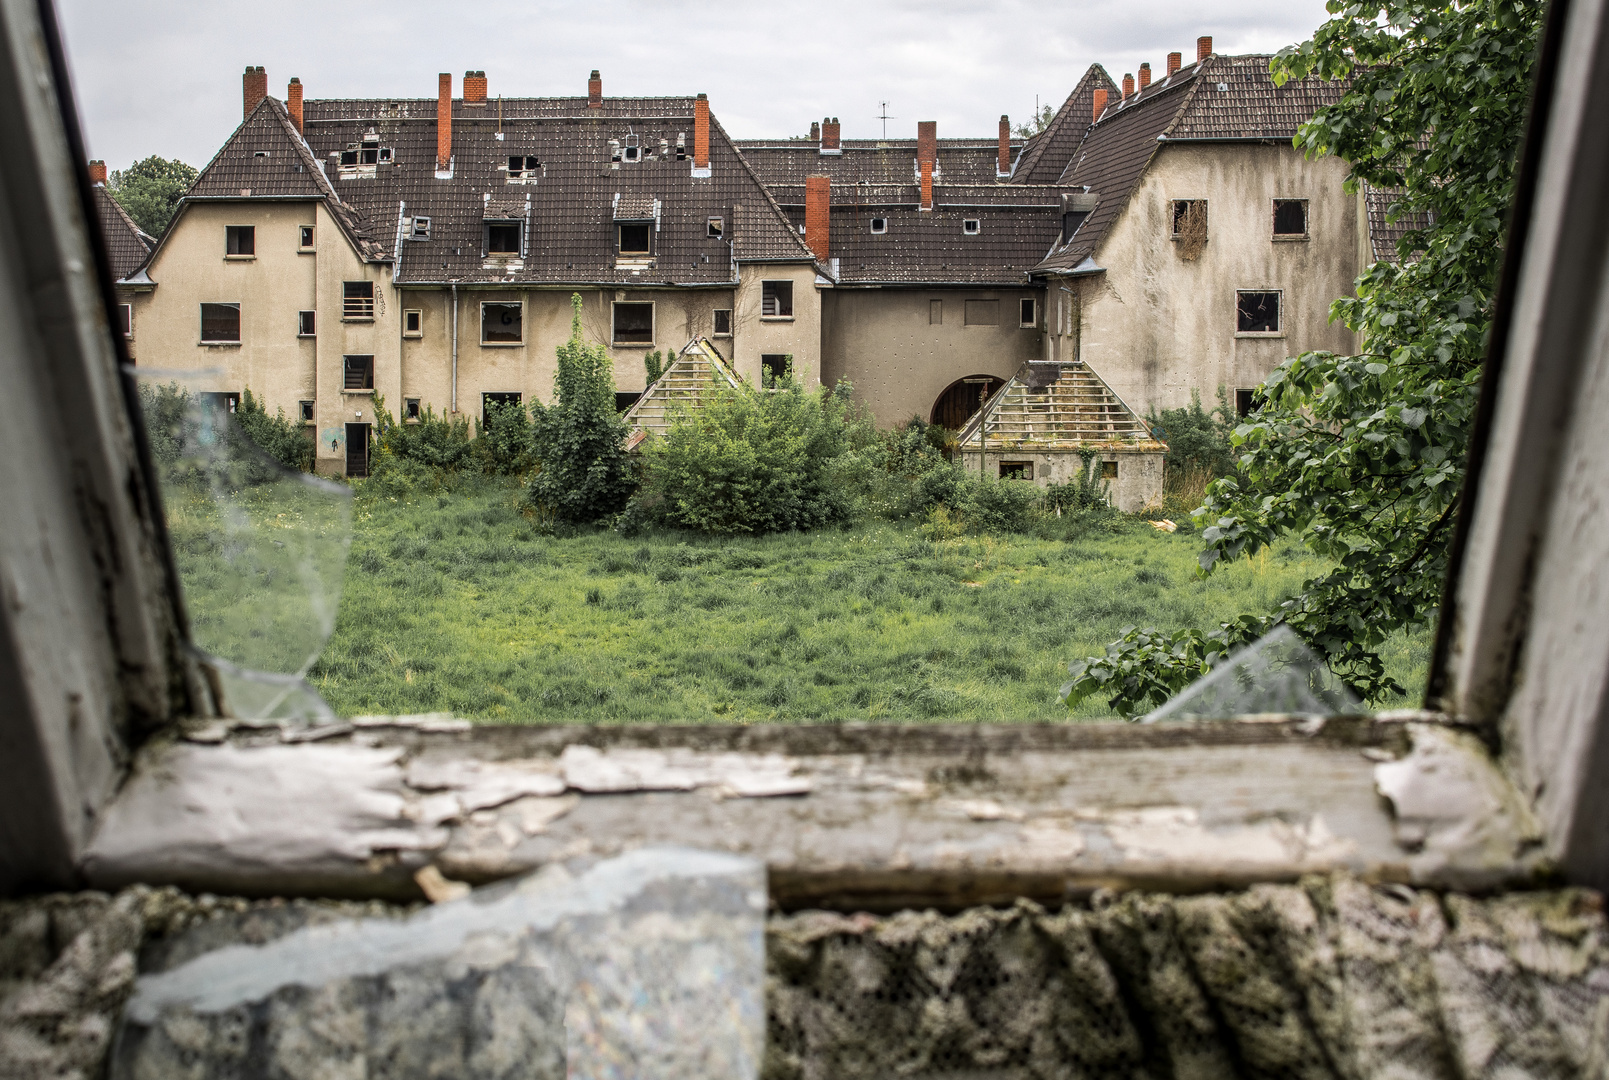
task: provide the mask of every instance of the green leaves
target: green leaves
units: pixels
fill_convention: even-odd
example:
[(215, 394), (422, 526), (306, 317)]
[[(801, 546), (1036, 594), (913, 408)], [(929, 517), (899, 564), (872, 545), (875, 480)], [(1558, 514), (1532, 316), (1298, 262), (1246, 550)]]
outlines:
[(151, 156), (132, 165), (128, 169), (113, 171), (108, 178), (108, 189), (118, 203), (141, 230), (153, 236), (160, 236), (171, 220), (181, 199), (197, 177), (197, 170), (180, 161)]

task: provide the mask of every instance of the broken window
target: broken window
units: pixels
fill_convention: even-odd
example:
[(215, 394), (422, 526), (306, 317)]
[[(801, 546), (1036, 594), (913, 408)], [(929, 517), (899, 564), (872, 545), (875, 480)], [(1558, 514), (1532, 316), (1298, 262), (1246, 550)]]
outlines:
[(940, 299), (931, 299), (929, 303), (929, 325), (942, 325), (943, 319), (943, 301)]
[(507, 172), (507, 178), (511, 180), (524, 179), (533, 179), (539, 176), (542, 166), (538, 158), (533, 155), (510, 155), (508, 159)]
[(981, 223), (979, 219), (963, 219), (963, 233), (966, 235), (976, 235), (980, 233), (981, 229)]
[(1105, 460), (1101, 462), (1101, 479), (1114, 480), (1118, 478), (1119, 474), (1119, 461), (1115, 460)]
[(793, 281), (762, 281), (762, 317), (792, 318), (793, 314)]
[(300, 310), (298, 314), (298, 329), (297, 333), (299, 337), (316, 337), (316, 315), (314, 310)]
[(1030, 461), (1000, 461), (999, 466), (999, 478), (1032, 481), (1034, 477), (1034, 464)]
[(241, 338), (240, 333), (240, 303), (204, 303), (200, 305), (201, 329), (200, 340), (204, 343), (239, 342)]
[(641, 160), (640, 138), (634, 134), (626, 136), (622, 150), (622, 160), (629, 162), (636, 162)]
[(881, 234), (886, 233), (888, 223), (886, 217), (873, 217), (870, 221), (870, 232), (874, 234)]
[(238, 408), (240, 397), (239, 392), (201, 392), (199, 396), (208, 407), (216, 411), (230, 413), (235, 413)]
[(999, 326), (999, 301), (994, 299), (967, 299), (964, 303), (964, 324), (968, 326)]
[(404, 311), (403, 318), (404, 325), (403, 330), (405, 336), (418, 337), (422, 335), (422, 311), (418, 309), (409, 309)]
[(715, 336), (730, 336), (732, 332), (732, 309), (715, 309), (713, 313), (713, 332)]
[(1025, 328), (1035, 327), (1037, 323), (1037, 298), (1020, 298), (1019, 325)]
[(1244, 291), (1238, 291), (1237, 310), (1237, 331), (1241, 333), (1275, 333), (1281, 330), (1280, 311), (1280, 293), (1276, 291)]
[(307, 423), (312, 423), (315, 419), (315, 402), (312, 400), (301, 400), (299, 403), (299, 415), (302, 422)]
[(522, 221), (487, 221), (486, 226), (486, 251), (488, 255), (507, 255), (518, 256), (521, 252)]
[(311, 225), (299, 226), (299, 250), (311, 250), (314, 248), (315, 232), (315, 227)]
[(374, 285), (369, 281), (348, 281), (343, 283), (343, 318), (351, 320), (372, 320), (375, 312)]
[(490, 425), (493, 407), (504, 408), (521, 406), (522, 394), (515, 392), (487, 392), (482, 394), (483, 402), (482, 424), (483, 428)]
[(119, 332), (126, 338), (132, 338), (132, 304), (118, 304)]
[(254, 255), (254, 238), (255, 230), (254, 226), (244, 225), (226, 226), (226, 254), (230, 256), (249, 256)]
[(1179, 246), (1179, 255), (1187, 261), (1195, 261), (1208, 239), (1208, 208), (1206, 200), (1193, 199), (1189, 200), (1172, 200), (1172, 238)]
[(613, 343), (618, 344), (651, 344), (654, 339), (654, 304), (641, 302), (618, 302), (613, 304)]
[(650, 225), (646, 223), (621, 223), (617, 225), (618, 235), (618, 253), (622, 255), (646, 255), (650, 253)]
[(416, 216), (412, 220), (408, 239), (417, 240), (429, 240), (431, 232), (431, 218), (427, 216)]
[(518, 302), (484, 302), (482, 306), (482, 344), (517, 344), (522, 342), (522, 304)]
[(420, 398), (406, 398), (404, 402), (404, 420), (417, 422), (420, 418)]
[(775, 387), (786, 382), (791, 377), (792, 356), (788, 354), (762, 354), (761, 361), (762, 386), (768, 388)]
[(1307, 224), (1307, 200), (1289, 199), (1273, 201), (1273, 235), (1277, 237), (1305, 237), (1308, 231)]
[(707, 236), (711, 238), (721, 238), (724, 234), (724, 218), (719, 216), (712, 216), (707, 219)]
[(345, 355), (343, 359), (343, 389), (350, 391), (362, 391), (374, 389), (374, 359), (372, 355)]
[(1237, 416), (1244, 418), (1256, 411), (1255, 390), (1251, 388), (1237, 388), (1234, 392), (1235, 409)]

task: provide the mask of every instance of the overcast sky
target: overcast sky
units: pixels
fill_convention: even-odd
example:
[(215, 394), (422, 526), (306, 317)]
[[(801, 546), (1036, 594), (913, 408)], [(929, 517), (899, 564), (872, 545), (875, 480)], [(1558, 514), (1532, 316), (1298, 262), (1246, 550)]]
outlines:
[(153, 153), (203, 166), (241, 119), (241, 73), (248, 63), (266, 66), (270, 93), (282, 98), (290, 76), (300, 77), (309, 97), (434, 97), (437, 72), (452, 71), (456, 95), (465, 69), (485, 69), (492, 96), (581, 95), (591, 68), (601, 68), (605, 95), (709, 93), (714, 113), (734, 137), (804, 135), (813, 119), (836, 114), (848, 139), (878, 137), (884, 100), (890, 136), (913, 136), (917, 120), (937, 120), (940, 136), (993, 135), (1001, 112), (1023, 121), (1039, 102), (1059, 104), (1090, 63), (1102, 63), (1116, 80), (1146, 60), (1160, 73), (1169, 50), (1193, 60), (1196, 37), (1210, 34), (1219, 53), (1266, 52), (1302, 40), (1325, 19), (1323, 0), (1083, 0), (1027, 3), (1020, 0), (808, 0), (804, 3), (488, 0), (467, 4), (406, 0), (344, 0), (276, 5), (252, 0), (57, 0), (90, 153), (116, 169)]

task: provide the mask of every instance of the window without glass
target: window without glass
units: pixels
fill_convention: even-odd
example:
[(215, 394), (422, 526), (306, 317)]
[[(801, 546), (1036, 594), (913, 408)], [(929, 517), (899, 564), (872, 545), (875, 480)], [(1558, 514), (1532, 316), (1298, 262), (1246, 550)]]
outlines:
[(870, 232), (874, 234), (882, 234), (887, 232), (887, 219), (883, 217), (875, 217), (870, 220)]
[(1037, 326), (1037, 298), (1021, 298), (1019, 305), (1019, 326), (1027, 328)]
[(613, 303), (613, 342), (617, 344), (651, 344), (654, 339), (654, 307), (653, 303), (628, 302)]
[(231, 413), (235, 413), (238, 408), (240, 397), (239, 392), (200, 392), (200, 397), (204, 405), (213, 410)]
[(969, 299), (964, 301), (964, 324), (968, 326), (999, 326), (999, 301), (991, 299)]
[(418, 421), (420, 418), (420, 399), (416, 398), (406, 398), (404, 404), (404, 421)]
[(200, 341), (205, 342), (240, 342), (240, 303), (202, 303), (200, 307), (201, 329)]
[(254, 238), (255, 230), (254, 226), (226, 226), (226, 254), (230, 256), (249, 256), (254, 255)]
[(1305, 237), (1308, 231), (1307, 222), (1307, 200), (1273, 200), (1273, 235), (1277, 237)]
[(315, 227), (311, 225), (299, 226), (299, 248), (302, 250), (312, 250), (314, 247)]
[(793, 281), (762, 281), (762, 317), (793, 317)]
[(482, 344), (516, 344), (522, 342), (522, 307), (521, 303), (482, 303)]
[(929, 321), (930, 325), (942, 325), (943, 319), (943, 301), (940, 299), (931, 299), (929, 303)]
[(343, 283), (343, 318), (351, 320), (372, 320), (375, 312), (374, 285), (369, 281), (348, 281)]
[(507, 175), (509, 180), (535, 178), (539, 175), (542, 165), (536, 156), (511, 155), (508, 159)]
[(482, 427), (490, 426), (493, 408), (519, 407), (522, 400), (522, 394), (515, 392), (488, 392), (483, 394)]
[(724, 218), (717, 216), (708, 217), (707, 224), (707, 236), (713, 238), (719, 238), (723, 236), (724, 232)]
[(623, 413), (627, 410), (641, 398), (643, 394), (636, 392), (619, 392), (617, 391), (615, 395), (615, 405), (617, 413)]
[(1204, 231), (1206, 226), (1207, 200), (1172, 200), (1172, 232), (1175, 237), (1184, 236), (1195, 222)]
[(374, 386), (374, 363), (372, 355), (347, 355), (342, 358), (344, 375), (343, 388), (350, 391), (372, 390)]
[(761, 358), (762, 378), (762, 387), (773, 387), (785, 381), (788, 376), (792, 358), (787, 354), (762, 354)]
[(431, 218), (427, 216), (415, 216), (412, 220), (408, 239), (414, 240), (429, 240), (431, 231)]
[(732, 330), (731, 309), (715, 309), (713, 313), (713, 333), (717, 336), (731, 336)]
[(963, 233), (966, 235), (976, 235), (980, 233), (981, 229), (981, 222), (977, 219), (963, 219)]
[(1237, 331), (1243, 333), (1275, 333), (1281, 330), (1280, 311), (1280, 293), (1276, 291), (1239, 291), (1237, 303)]
[(1117, 479), (1119, 475), (1119, 462), (1116, 460), (1110, 460), (1101, 462), (1101, 475), (1102, 479), (1113, 480)]
[(299, 411), (300, 419), (305, 423), (312, 423), (315, 418), (315, 402), (311, 400), (303, 400), (299, 402)]
[(522, 223), (517, 221), (487, 221), (486, 226), (486, 251), (488, 255), (517, 256), (521, 253), (521, 241)]
[(118, 304), (119, 332), (126, 338), (132, 338), (132, 304)]
[(316, 337), (316, 316), (314, 310), (303, 310), (298, 312), (298, 337)]
[(415, 337), (422, 336), (422, 311), (418, 309), (411, 309), (403, 311), (404, 336)]
[(1235, 407), (1236, 413), (1239, 417), (1246, 417), (1256, 410), (1255, 393), (1254, 388), (1237, 388), (1234, 392)]
[(1000, 461), (999, 466), (999, 479), (1015, 479), (1032, 481), (1034, 477), (1034, 466), (1032, 461)]
[(617, 225), (618, 253), (622, 255), (646, 255), (650, 253), (650, 225), (646, 223), (622, 223)]

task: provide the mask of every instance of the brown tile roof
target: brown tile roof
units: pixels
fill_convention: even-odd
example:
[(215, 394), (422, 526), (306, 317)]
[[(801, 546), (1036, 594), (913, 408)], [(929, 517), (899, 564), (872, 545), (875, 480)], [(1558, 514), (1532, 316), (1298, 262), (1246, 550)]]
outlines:
[[(827, 175), (836, 183), (896, 184), (913, 182), (916, 177), (916, 139), (841, 141), (842, 154), (820, 154), (818, 143), (807, 139), (781, 140), (736, 140), (736, 144), (765, 185), (801, 184), (810, 175)], [(959, 138), (937, 140), (937, 183), (995, 183), (998, 160), (998, 139)], [(1013, 151), (1021, 148), (1020, 141), (1013, 141)]]
[(1364, 191), (1369, 241), (1373, 260), (1395, 262), (1400, 260), (1398, 244), (1408, 232), (1428, 227), (1430, 220), (1426, 214), (1404, 214), (1391, 221), (1390, 208), (1402, 195), (1401, 189), (1381, 189), (1365, 183)]
[(1168, 136), (1169, 140), (1202, 140), (1263, 138), (1289, 140), (1320, 107), (1338, 102), (1348, 83), (1314, 78), (1287, 81), (1283, 86), (1275, 86), (1269, 70), (1269, 55), (1242, 56), (1214, 56), (1208, 59), (1199, 86)]
[(100, 231), (114, 277), (120, 280), (135, 272), (144, 263), (156, 241), (137, 227), (103, 184), (95, 184), (93, 189)]
[(1111, 101), (1118, 97), (1118, 88), (1100, 64), (1091, 66), (1047, 126), (1020, 155), (1013, 172), (1013, 181), (1019, 183), (1057, 183), (1070, 159), (1092, 123), (1094, 91), (1104, 86)]
[[(304, 101), (306, 140), (323, 160), (341, 202), (363, 220), (385, 252), (395, 248), (403, 218), (429, 217), (429, 238), (404, 240), (395, 272), (398, 283), (447, 281), (520, 283), (719, 284), (733, 280), (732, 251), (743, 261), (809, 261), (813, 257), (715, 119), (711, 119), (710, 176), (692, 176), (693, 98), (606, 98), (602, 109), (588, 110), (585, 98), (507, 99), (478, 107), (454, 100), (452, 178), (436, 178), (436, 99)], [(616, 202), (638, 211), (658, 200), (653, 264), (636, 272), (614, 265)], [(529, 199), (527, 251), (514, 265), (483, 258), (484, 221), (494, 201), (501, 217), (512, 203), (522, 218)], [(372, 130), (394, 159), (364, 178), (341, 179), (339, 154)], [(639, 138), (644, 160), (611, 166), (611, 140), (623, 141), (629, 133)], [(541, 162), (530, 180), (508, 179), (509, 158), (516, 155)], [(706, 224), (712, 215), (727, 219), (724, 237), (708, 237)], [(689, 155), (676, 159), (679, 139)]]
[(273, 98), (264, 98), (199, 174), (186, 195), (186, 199), (258, 197), (320, 199), (334, 194), (303, 140), (297, 134), (282, 103)]

